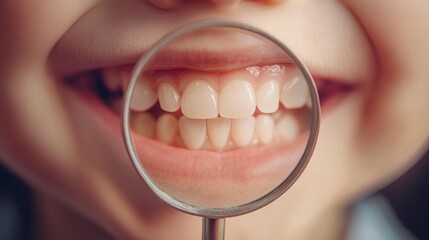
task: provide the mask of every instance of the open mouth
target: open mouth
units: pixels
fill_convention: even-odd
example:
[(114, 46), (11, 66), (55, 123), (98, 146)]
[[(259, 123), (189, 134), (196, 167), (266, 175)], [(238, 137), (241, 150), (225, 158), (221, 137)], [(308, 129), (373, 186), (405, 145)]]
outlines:
[[(130, 125), (135, 133), (141, 137), (148, 138), (173, 147), (194, 150), (203, 150), (221, 152), (240, 148), (283, 143), (291, 143), (298, 139), (300, 134), (308, 130), (310, 120), (311, 101), (307, 84), (305, 80), (297, 68), (291, 64), (275, 64), (262, 66), (251, 66), (226, 72), (207, 72), (189, 69), (150, 70), (143, 73), (136, 84), (130, 105), (131, 117)], [(122, 111), (124, 94), (131, 76), (132, 66), (120, 66), (97, 70), (72, 78), (70, 82), (73, 86), (85, 86), (104, 103), (104, 105), (119, 117)], [(318, 89), (321, 105), (339, 93), (343, 93), (351, 87), (325, 80), (317, 80), (316, 84)]]
[[(307, 121), (306, 117), (309, 106), (309, 91), (304, 78), (294, 69), (290, 66), (276, 64), (267, 66), (253, 66), (227, 72), (218, 73), (197, 71), (188, 69), (181, 69), (150, 71), (143, 74), (137, 83), (130, 106), (131, 110), (131, 125), (134, 131), (143, 136), (171, 146), (195, 150), (207, 150), (220, 152), (244, 147), (269, 144), (285, 141), (290, 142), (296, 139), (300, 132), (305, 130)], [(112, 68), (101, 71), (101, 88), (105, 89), (102, 96), (110, 107), (117, 112), (121, 110), (123, 94), (131, 75), (128, 67)]]
[[(191, 204), (212, 207), (228, 207), (242, 204), (261, 197), (282, 182), (294, 169), (305, 149), (309, 134), (310, 115), (311, 105), (307, 83), (296, 67), (288, 62), (268, 65), (249, 66), (227, 71), (204, 71), (188, 68), (152, 69), (144, 72), (136, 84), (130, 106), (131, 115), (130, 123), (139, 158), (153, 179), (165, 190), (175, 197)], [(122, 111), (123, 99), (131, 74), (132, 66), (126, 65), (99, 69), (72, 77), (69, 82), (74, 89), (86, 92), (97, 98), (118, 122)], [(350, 86), (331, 81), (318, 79), (316, 82), (322, 105), (350, 90)]]

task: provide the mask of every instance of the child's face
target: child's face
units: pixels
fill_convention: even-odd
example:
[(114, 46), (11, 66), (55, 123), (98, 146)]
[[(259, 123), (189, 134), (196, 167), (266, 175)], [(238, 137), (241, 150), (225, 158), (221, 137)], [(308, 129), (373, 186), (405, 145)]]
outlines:
[[(429, 87), (429, 1), (336, 0), (289, 0), (277, 4), (261, 1), (243, 1), (221, 7), (210, 1), (185, 1), (174, 3), (170, 6), (162, 1), (152, 0), (155, 5), (174, 9), (163, 10), (145, 1), (54, 1), (41, 0), (37, 1), (1, 1), (0, 9), (0, 159), (37, 189), (47, 193), (86, 213), (100, 225), (118, 230), (113, 232), (127, 231), (135, 226), (123, 219), (132, 219), (140, 224), (165, 207), (157, 200), (136, 175), (123, 146), (119, 123), (119, 98), (104, 101), (92, 90), (84, 90), (93, 77), (89, 74), (74, 81), (65, 81), (81, 73), (100, 73), (105, 84), (112, 84), (112, 91), (120, 86), (120, 66), (133, 64), (139, 55), (158, 38), (177, 27), (198, 19), (223, 18), (249, 23), (265, 30), (283, 41), (301, 57), (316, 80), (333, 86), (322, 101), (322, 123), (317, 147), (309, 165), (295, 186), (287, 193), (288, 203), (272, 206), (294, 217), (309, 215), (333, 204), (343, 204), (390, 181), (408, 168), (425, 146), (429, 131), (429, 95), (427, 91)], [(167, 147), (168, 151), (160, 151), (166, 147), (153, 133), (156, 123), (152, 116), (145, 118), (155, 126), (144, 128), (140, 134), (147, 134), (152, 138), (150, 151), (160, 159), (167, 158), (180, 147), (180, 154), (187, 155), (194, 144)], [(273, 211), (261, 210), (259, 217), (271, 215)], [(194, 174), (183, 175), (194, 182)], [(172, 86), (180, 80), (170, 80)], [(166, 219), (176, 214), (165, 214)], [(175, 108), (174, 101), (168, 107)]]

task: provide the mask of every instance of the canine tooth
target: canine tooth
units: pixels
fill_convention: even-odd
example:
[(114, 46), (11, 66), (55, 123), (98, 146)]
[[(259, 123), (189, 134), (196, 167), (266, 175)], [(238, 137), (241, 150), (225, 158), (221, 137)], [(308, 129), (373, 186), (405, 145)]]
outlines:
[(252, 116), (256, 109), (255, 93), (250, 83), (244, 80), (238, 79), (230, 82), (221, 90), (219, 98), (219, 113), (222, 117), (227, 118), (234, 118), (232, 119), (240, 118), (244, 118)]
[(168, 112), (174, 112), (180, 109), (180, 106), (181, 98), (180, 94), (174, 86), (166, 82), (164, 82), (159, 85), (158, 90), (158, 97), (161, 109)]
[(130, 108), (135, 111), (139, 111), (142, 112), (147, 110), (151, 108), (157, 101), (157, 95), (155, 92), (145, 79), (141, 78), (137, 81), (137, 82), (135, 86), (133, 94), (130, 105)]
[(194, 119), (205, 119), (216, 118), (218, 115), (218, 93), (211, 87), (209, 83), (199, 80), (195, 80), (187, 84), (182, 96), (181, 106), (182, 112), (186, 117)]
[(249, 117), (236, 119), (232, 119), (231, 128), (231, 137), (233, 141), (237, 146), (241, 147), (248, 146), (251, 142), (252, 141), (255, 128), (255, 118), (253, 116)]
[(215, 119), (208, 119), (207, 122), (207, 126), (208, 136), (212, 144), (215, 148), (223, 148), (227, 143), (229, 138), (231, 125), (231, 119), (221, 118), (217, 118)]
[(156, 139), (164, 143), (168, 144), (172, 143), (178, 132), (178, 120), (171, 114), (162, 114), (158, 119), (156, 123)]
[(272, 141), (274, 134), (274, 130), (275, 124), (273, 119), (270, 115), (262, 114), (261, 114), (256, 117), (256, 122), (255, 131), (259, 141), (263, 144), (269, 143)]
[(131, 116), (131, 120), (130, 124), (132, 129), (138, 133), (146, 137), (151, 138), (154, 136), (155, 128), (155, 120), (149, 113), (143, 112), (145, 113), (137, 112), (133, 112)]
[(266, 82), (257, 90), (256, 95), (256, 102), (259, 110), (263, 113), (273, 113), (277, 111), (279, 107), (280, 91), (280, 89), (278, 81), (274, 80), (269, 80), (271, 81)]
[(282, 116), (279, 120), (276, 125), (276, 132), (280, 139), (287, 141), (293, 141), (298, 136), (300, 127), (298, 119), (290, 113), (286, 113), (282, 115)]
[(282, 89), (281, 96), (281, 101), (284, 106), (289, 109), (294, 109), (303, 107), (306, 103), (308, 98), (309, 98), (309, 91), (307, 83), (303, 76), (299, 75), (294, 77), (285, 83)]
[(206, 137), (206, 120), (202, 119), (191, 119), (184, 116), (182, 116), (179, 120), (179, 129), (180, 135), (183, 141), (183, 142), (187, 148), (196, 150), (197, 149), (202, 148), (200, 147), (204, 144)]

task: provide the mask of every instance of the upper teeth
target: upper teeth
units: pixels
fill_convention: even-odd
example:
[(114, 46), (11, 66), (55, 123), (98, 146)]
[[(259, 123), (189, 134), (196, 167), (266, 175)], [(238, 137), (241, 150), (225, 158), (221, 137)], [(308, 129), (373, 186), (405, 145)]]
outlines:
[(301, 75), (300, 75), (287, 80), (283, 87), (281, 95), (281, 101), (283, 105), (287, 108), (291, 109), (300, 108), (306, 104), (309, 98), (309, 92), (307, 83), (305, 81)]
[(178, 91), (174, 86), (167, 82), (163, 82), (159, 85), (158, 90), (158, 97), (161, 108), (166, 111), (170, 112), (174, 112), (180, 109), (181, 97), (180, 93)]
[[(231, 74), (223, 77), (222, 81), (214, 79), (212, 76), (204, 75), (194, 75), (179, 77), (179, 79), (164, 75), (152, 81), (143, 76), (137, 81), (130, 104), (130, 108), (135, 111), (145, 111), (151, 108), (159, 101), (161, 109), (167, 112), (177, 112), (180, 108), (184, 116), (193, 119), (212, 119), (220, 116), (231, 119), (248, 117), (253, 116), (257, 108), (261, 113), (273, 113), (277, 111), (279, 107), (279, 102), (285, 107), (289, 109), (294, 109), (303, 107), (309, 100), (309, 91), (305, 79), (300, 75), (285, 76), (289, 78), (287, 79), (277, 74), (262, 74), (257, 77), (247, 74)], [(113, 74), (104, 74), (105, 82), (118, 81), (117, 79), (107, 79)], [(179, 86), (178, 82), (183, 82), (186, 84)], [(226, 82), (223, 86), (218, 82)]]
[(157, 94), (155, 92), (149, 84), (148, 80), (142, 79), (136, 83), (132, 99), (131, 98), (130, 108), (135, 111), (145, 111), (149, 109), (157, 102), (158, 98)]
[(255, 93), (252, 86), (248, 81), (242, 79), (238, 79), (230, 82), (225, 85), (221, 91), (219, 99), (219, 113), (221, 117), (228, 118), (243, 118), (252, 116), (256, 110), (256, 106)]
[(207, 119), (216, 118), (219, 112), (218, 107), (218, 93), (213, 88), (210, 84), (202, 80), (194, 80), (189, 83), (185, 89), (182, 96), (181, 107), (183, 115), (189, 118), (198, 119)]
[(267, 82), (266, 82), (257, 90), (256, 95), (256, 99), (258, 108), (261, 112), (266, 113), (273, 113), (277, 111), (279, 107), (280, 91), (279, 82), (275, 80), (271, 80)]

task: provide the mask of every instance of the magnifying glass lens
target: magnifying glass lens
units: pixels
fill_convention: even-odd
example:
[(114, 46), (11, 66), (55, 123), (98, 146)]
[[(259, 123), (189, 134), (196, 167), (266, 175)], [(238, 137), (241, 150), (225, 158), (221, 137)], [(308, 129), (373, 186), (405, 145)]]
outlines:
[(127, 90), (124, 107), (124, 130), (128, 151), (139, 173), (157, 195), (174, 207), (186, 212), (209, 217), (224, 213), (236, 215), (256, 209), (275, 199), (289, 188), (303, 170), (313, 150), (317, 134), (319, 107), (314, 84), (307, 70), (286, 46), (267, 34), (246, 25), (220, 21), (190, 25), (166, 36), (145, 54), (136, 65)]

